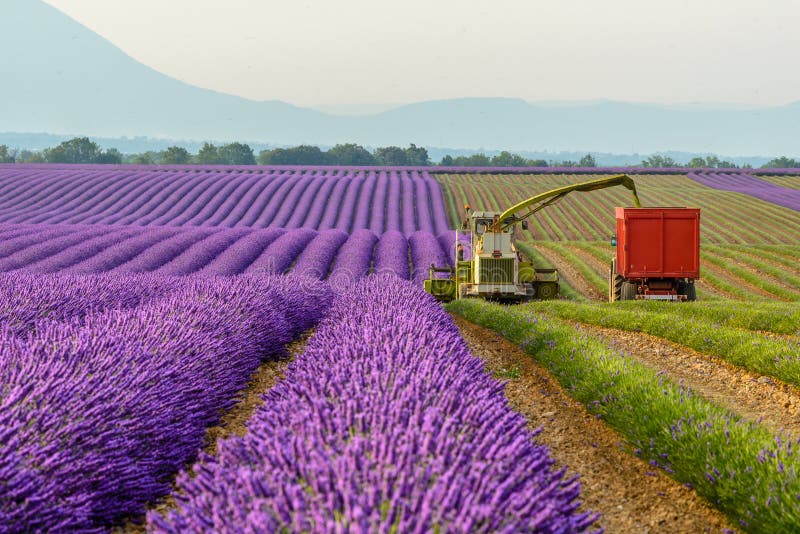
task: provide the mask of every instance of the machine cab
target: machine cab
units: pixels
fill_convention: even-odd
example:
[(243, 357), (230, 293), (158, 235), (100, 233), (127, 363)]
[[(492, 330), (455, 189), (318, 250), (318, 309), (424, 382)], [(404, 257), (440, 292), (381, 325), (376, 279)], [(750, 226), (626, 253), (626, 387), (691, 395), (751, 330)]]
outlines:
[[(498, 220), (500, 213), (494, 212), (472, 212), (470, 216), (470, 230), (476, 237), (482, 237)], [(506, 233), (513, 231), (509, 228)]]

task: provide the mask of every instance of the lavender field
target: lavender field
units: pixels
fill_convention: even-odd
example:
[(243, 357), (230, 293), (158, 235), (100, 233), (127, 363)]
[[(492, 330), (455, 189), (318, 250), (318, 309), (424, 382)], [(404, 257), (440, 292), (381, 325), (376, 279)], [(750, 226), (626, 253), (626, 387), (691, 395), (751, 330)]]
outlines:
[[(621, 451), (618, 436), (604, 444), (602, 420), (617, 422), (623, 412), (594, 413), (595, 405), (571, 407), (567, 398), (586, 384), (563, 382), (563, 392), (545, 392), (564, 369), (596, 356), (573, 340), (586, 338), (568, 325), (564, 340), (546, 333), (556, 319), (521, 309), (521, 324), (537, 325), (545, 334), (520, 341), (522, 349), (572, 350), (569, 356), (532, 375), (523, 361), (491, 368), (512, 349), (498, 350), (499, 335), (468, 347), (464, 327), (420, 288), (430, 265), (453, 265), (457, 233), (448, 228), (448, 214), (457, 223), (457, 193), (488, 181), (483, 169), (449, 170), (446, 180), (433, 169), (403, 168), (0, 165), (0, 533), (144, 530), (151, 532), (584, 532), (610, 525), (685, 530), (728, 527), (713, 511), (698, 521), (694, 491), (653, 471), (662, 467)], [(250, 396), (259, 400), (237, 434), (217, 441), (206, 434)], [(634, 402), (648, 420), (680, 425), (696, 416), (677, 400), (667, 413), (655, 414), (649, 402)], [(699, 453), (677, 477), (680, 482), (695, 481), (709, 459)], [(702, 180), (730, 182), (745, 191), (754, 177), (703, 172)], [(614, 484), (641, 487), (661, 483), (645, 503)], [(786, 251), (776, 247), (758, 268), (775, 273)], [(523, 327), (504, 320), (489, 325), (510, 339)], [(781, 500), (781, 526), (794, 525), (796, 509)], [(636, 448), (661, 434), (652, 422), (637, 438)], [(254, 377), (266, 368), (278, 378), (265, 390)], [(598, 374), (589, 378), (613, 389), (618, 377)], [(525, 395), (510, 403), (507, 393), (517, 380)], [(624, 460), (591, 460), (595, 448), (608, 458), (624, 453)], [(578, 433), (574, 444), (560, 444), (570, 430)], [(511, 169), (509, 180), (523, 182), (522, 170)], [(705, 498), (713, 502), (715, 489), (703, 488)], [(624, 394), (638, 399), (640, 384)], [(507, 313), (487, 305), (486, 313)]]
[(701, 172), (693, 172), (688, 174), (689, 178), (697, 182), (712, 188), (740, 193), (761, 199), (781, 206), (800, 211), (800, 190), (781, 186), (745, 173)]
[(408, 236), (416, 231), (424, 231), (438, 235), (448, 229), (440, 185), (426, 171), (387, 169), (356, 170), (331, 167), (282, 169), (278, 168), (177, 166), (169, 167), (139, 166), (108, 166), (0, 165), (0, 222), (12, 223), (85, 224), (152, 226), (190, 226), (232, 228), (307, 228), (317, 230), (337, 229), (347, 232), (366, 228), (378, 234), (388, 231), (399, 231)]

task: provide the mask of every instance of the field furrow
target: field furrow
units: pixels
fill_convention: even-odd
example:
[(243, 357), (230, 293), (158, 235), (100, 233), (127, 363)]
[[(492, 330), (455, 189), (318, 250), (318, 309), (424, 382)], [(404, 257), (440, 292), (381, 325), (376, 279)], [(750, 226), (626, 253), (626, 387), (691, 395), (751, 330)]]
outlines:
[(506, 380), (505, 393), (514, 409), (525, 416), (531, 429), (541, 428), (536, 441), (549, 447), (554, 458), (572, 474), (580, 476), (585, 508), (602, 512), (599, 525), (611, 532), (641, 532), (649, 530), (680, 532), (721, 531), (730, 525), (727, 519), (691, 490), (652, 467), (647, 461), (631, 456), (618, 446), (624, 438), (599, 420), (569, 394), (548, 371), (515, 345), (492, 331), (457, 317), (456, 322), (472, 353), (486, 361), (488, 370), (497, 377)]

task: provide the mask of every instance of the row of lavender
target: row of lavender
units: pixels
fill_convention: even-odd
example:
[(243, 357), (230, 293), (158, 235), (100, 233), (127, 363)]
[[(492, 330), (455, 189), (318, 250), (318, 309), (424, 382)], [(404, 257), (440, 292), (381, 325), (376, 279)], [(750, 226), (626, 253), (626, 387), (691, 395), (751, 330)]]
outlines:
[(536, 445), (523, 417), (509, 409), (501, 384), (486, 374), (479, 359), (470, 355), (450, 316), (416, 285), (389, 277), (369, 277), (335, 299), (330, 315), (320, 324), (303, 353), (287, 368), (285, 379), (273, 388), (248, 423), (248, 434), (219, 442), (217, 456), (202, 455), (193, 476), (184, 471), (178, 478), (177, 509), (163, 516), (153, 511), (148, 514), (149, 530), (160, 532), (570, 532), (587, 530), (595, 516), (578, 510), (579, 484), (575, 479), (565, 480), (563, 470), (555, 470), (545, 448)]
[(402, 170), (309, 170), (303, 169), (244, 172), (230, 168), (176, 167), (161, 170), (150, 167), (57, 167), (19, 165), (0, 167), (0, 223), (103, 224), (149, 226), (193, 226), (214, 227), (339, 229), (346, 232), (368, 228), (378, 235), (386, 231), (398, 231), (408, 235), (420, 230), (436, 234), (444, 232), (448, 227), (442, 192), (438, 182), (426, 172)]
[(697, 182), (712, 188), (740, 193), (764, 200), (781, 206), (800, 211), (800, 190), (783, 187), (747, 174), (737, 173), (704, 172), (688, 173), (689, 178)]
[(369, 230), (358, 230), (349, 235), (341, 230), (281, 229), (144, 227), (92, 225), (24, 225), (0, 224), (0, 272), (18, 271), (33, 273), (61, 272), (75, 274), (110, 272), (119, 273), (135, 273), (150, 272), (169, 275), (235, 275), (245, 273), (280, 274), (290, 271), (322, 279), (352, 281), (372, 272), (391, 273), (408, 280), (412, 270), (415, 280), (425, 276), (430, 264), (445, 265), (453, 260), (452, 232), (446, 232), (438, 237), (423, 231), (414, 232), (407, 238), (401, 232), (389, 231), (378, 236)]
[(194, 278), (124, 275), (89, 276), (2, 274), (0, 278), (0, 532), (67, 531), (101, 531), (132, 514), (144, 514), (145, 504), (167, 494), (175, 472), (198, 455), (207, 427), (217, 422), (221, 411), (230, 407), (261, 361), (281, 354), (289, 340), (318, 321), (329, 306), (333, 295), (327, 285), (306, 279), (287, 277)]

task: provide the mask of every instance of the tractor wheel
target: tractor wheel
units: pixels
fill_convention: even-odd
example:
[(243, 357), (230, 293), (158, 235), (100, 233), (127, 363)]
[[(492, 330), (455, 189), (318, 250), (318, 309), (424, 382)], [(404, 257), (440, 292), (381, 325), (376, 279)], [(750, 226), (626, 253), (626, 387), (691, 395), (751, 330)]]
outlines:
[(620, 292), (620, 300), (635, 300), (637, 293), (637, 286), (635, 283), (629, 282), (623, 280), (621, 283)]
[(558, 290), (556, 284), (552, 283), (543, 283), (538, 285), (537, 292), (537, 298), (542, 300), (546, 300), (555, 298)]

